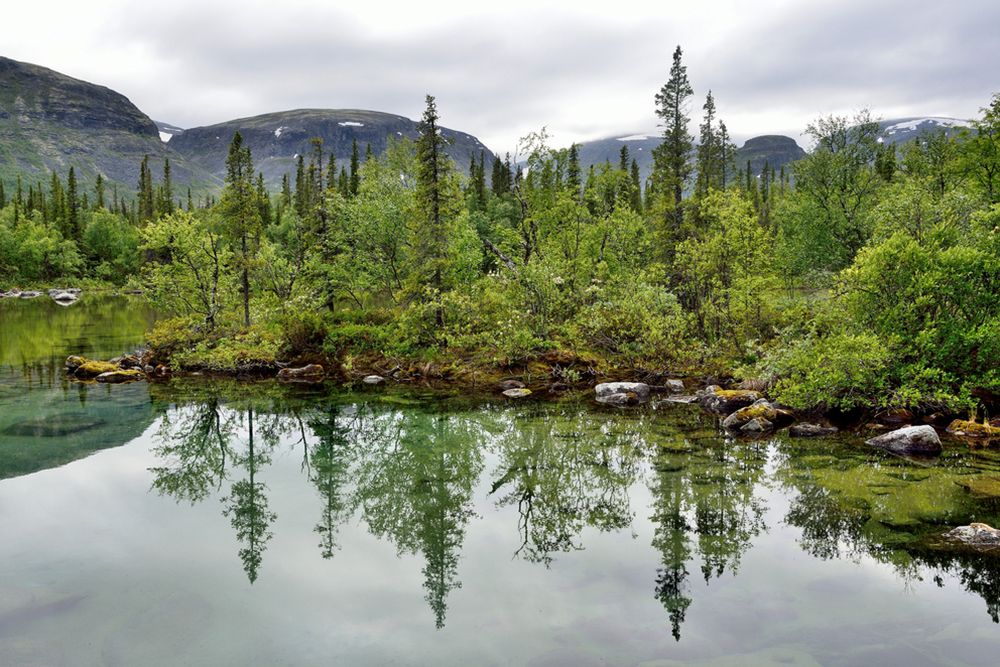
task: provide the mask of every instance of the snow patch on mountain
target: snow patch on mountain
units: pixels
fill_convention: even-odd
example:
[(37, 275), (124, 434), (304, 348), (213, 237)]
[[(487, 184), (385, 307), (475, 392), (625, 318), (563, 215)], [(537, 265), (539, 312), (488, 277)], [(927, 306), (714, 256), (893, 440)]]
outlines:
[(159, 131), (159, 136), (162, 142), (169, 142), (170, 140), (173, 136), (173, 134), (167, 132), (161, 131)]
[(927, 126), (944, 128), (950, 126), (968, 126), (969, 122), (950, 118), (930, 117), (911, 119), (886, 127), (884, 132), (888, 135), (893, 135), (901, 131), (917, 131), (919, 128)]
[(631, 135), (623, 137), (616, 139), (623, 142), (630, 141), (641, 141), (649, 139), (654, 135), (638, 134), (636, 135)]
[(276, 128), (274, 132), (275, 138), (280, 138), (281, 134), (286, 128), (285, 126), (281, 126), (277, 128)]
[(365, 125), (360, 122), (347, 121), (345, 122), (338, 122), (338, 125), (342, 127), (362, 127)]

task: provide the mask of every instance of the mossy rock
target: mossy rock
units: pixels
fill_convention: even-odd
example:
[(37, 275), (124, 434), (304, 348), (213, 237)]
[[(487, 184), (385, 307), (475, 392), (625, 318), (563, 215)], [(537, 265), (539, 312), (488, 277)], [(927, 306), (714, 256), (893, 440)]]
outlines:
[(762, 402), (762, 403), (742, 408), (731, 414), (724, 420), (723, 425), (728, 428), (737, 429), (741, 428), (756, 420), (763, 425), (764, 421), (772, 426), (778, 417), (777, 411)]
[(116, 370), (100, 374), (94, 379), (100, 383), (120, 383), (136, 381), (145, 379), (145, 373), (139, 370), (132, 369), (128, 370)]
[(117, 365), (109, 362), (91, 360), (87, 360), (77, 368), (74, 374), (78, 377), (89, 378), (94, 378), (105, 373), (113, 372), (118, 370)]
[(762, 397), (760, 393), (752, 390), (728, 390), (717, 389), (702, 396), (700, 403), (705, 409), (718, 414), (729, 415), (738, 410), (752, 405)]
[(967, 437), (984, 438), (1000, 437), (1000, 427), (996, 427), (985, 424), (980, 424), (972, 421), (958, 420), (956, 419), (948, 426), (947, 431), (955, 435)]

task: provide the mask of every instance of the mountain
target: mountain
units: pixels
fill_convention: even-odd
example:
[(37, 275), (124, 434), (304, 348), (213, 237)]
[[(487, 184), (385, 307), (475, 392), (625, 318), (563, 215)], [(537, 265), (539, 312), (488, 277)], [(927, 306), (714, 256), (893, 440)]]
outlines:
[(52, 169), (65, 178), (70, 166), (74, 167), (78, 181), (83, 185), (93, 183), (98, 172), (128, 193), (136, 188), (143, 156), (149, 154), (151, 168), (157, 177), (161, 174), (164, 158), (170, 158), (173, 182), (177, 185), (192, 185), (195, 192), (221, 187), (219, 179), (191, 165), (180, 155), (169, 149), (160, 139), (156, 124), (124, 96), (105, 87), (75, 79), (43, 67), (0, 57), (0, 176), (9, 192), (13, 192), (18, 172), (28, 181), (23, 183), (25, 190), (33, 179), (47, 182)]
[[(628, 146), (630, 163), (633, 158), (639, 165), (641, 179), (644, 183), (651, 173), (653, 164), (652, 151), (662, 141), (658, 135), (637, 134), (615, 138), (609, 138), (580, 143), (580, 162), (584, 169), (610, 161), (612, 165), (619, 165), (621, 146)], [(735, 163), (738, 168), (744, 168), (748, 159), (754, 172), (759, 173), (765, 162), (777, 169), (805, 156), (805, 152), (792, 138), (779, 135), (766, 135), (747, 140), (743, 147), (739, 148)]]
[(746, 165), (749, 160), (753, 174), (759, 174), (763, 169), (765, 163), (779, 171), (782, 167), (806, 156), (806, 152), (792, 138), (781, 135), (764, 135), (747, 140), (744, 145), (738, 149), (737, 167), (745, 170)]
[[(362, 160), (369, 142), (376, 156), (385, 150), (390, 137), (416, 140), (419, 134), (417, 122), (402, 116), (372, 111), (351, 110), (300, 109), (235, 120), (209, 126), (187, 129), (169, 138), (169, 146), (193, 164), (222, 180), (226, 172), (225, 162), (234, 133), (239, 130), (245, 145), (250, 147), (256, 170), (263, 173), (270, 189), (277, 189), (286, 173), (294, 180), (298, 155), (307, 155), (311, 148), (310, 141), (317, 137), (323, 139), (324, 155), (333, 150), (339, 168), (349, 165), (353, 139), (357, 141)], [(455, 141), (449, 151), (461, 171), (467, 175), (473, 154), (478, 158), (483, 153), (487, 163), (487, 174), (494, 158), (493, 153), (472, 135), (442, 127), (442, 135)]]
[(886, 143), (895, 144), (904, 143), (913, 139), (923, 132), (939, 129), (943, 129), (949, 135), (969, 125), (970, 121), (944, 117), (914, 117), (898, 119), (881, 120), (880, 124), (883, 129), (883, 139)]

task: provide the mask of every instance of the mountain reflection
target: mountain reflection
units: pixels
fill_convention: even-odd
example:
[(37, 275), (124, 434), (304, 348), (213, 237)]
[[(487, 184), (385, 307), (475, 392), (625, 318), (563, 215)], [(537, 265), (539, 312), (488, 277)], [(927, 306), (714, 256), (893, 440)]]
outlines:
[[(1000, 612), (1000, 558), (956, 547), (937, 538), (949, 524), (997, 520), (998, 501), (972, 495), (958, 485), (965, 475), (1000, 472), (997, 452), (971, 452), (928, 469), (843, 442), (811, 444), (777, 438), (755, 441), (728, 438), (712, 416), (691, 408), (612, 412), (573, 402), (499, 407), (485, 404), (450, 406), (403, 398), (406, 407), (336, 395), (288, 395), (264, 384), (241, 388), (239, 400), (226, 401), (210, 393), (182, 402), (162, 397), (153, 486), (160, 493), (191, 504), (218, 497), (239, 545), (238, 554), (251, 584), (261, 575), (267, 547), (281, 525), (269, 502), (266, 479), (272, 460), (301, 446), (302, 473), (317, 495), (314, 530), (320, 557), (336, 561), (342, 530), (357, 518), (370, 534), (393, 544), (398, 554), (421, 558), (424, 595), (438, 629), (445, 625), (450, 592), (460, 588), (461, 551), (478, 502), (489, 501), (498, 509), (516, 508), (516, 558), (551, 568), (559, 554), (586, 549), (584, 531), (633, 533), (648, 519), (659, 564), (650, 584), (676, 640), (697, 596), (691, 574), (709, 584), (727, 574), (734, 577), (755, 540), (768, 530), (768, 498), (779, 492), (789, 499), (787, 513), (770, 519), (797, 530), (799, 547), (818, 559), (870, 557), (893, 566), (906, 585), (952, 580), (984, 599), (995, 622)], [(631, 496), (644, 486), (651, 495), (649, 509), (637, 506)]]

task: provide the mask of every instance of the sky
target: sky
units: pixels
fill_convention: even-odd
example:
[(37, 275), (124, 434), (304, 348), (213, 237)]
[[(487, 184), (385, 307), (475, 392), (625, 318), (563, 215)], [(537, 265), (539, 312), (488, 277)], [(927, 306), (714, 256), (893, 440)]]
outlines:
[(654, 96), (667, 81), (674, 50), (679, 44), (694, 93), (690, 101), (691, 130), (696, 134), (707, 92), (712, 91), (718, 115), (738, 144), (761, 134), (785, 134), (808, 148), (805, 125), (825, 115), (851, 115), (863, 107), (886, 119), (919, 116), (974, 118), (1000, 88), (1000, 3), (995, 0), (722, 0), (510, 1), (488, 4), (442, 0), (397, 2), (321, 0), (176, 0), (156, 3), (145, 0), (34, 0), (5, 6), (0, 27), (0, 55), (50, 68), (121, 92), (153, 119), (188, 128), (277, 111), (302, 108), (367, 109), (420, 118), (427, 94), (435, 96), (441, 124), (476, 136), (495, 152), (513, 152), (520, 137), (547, 128), (553, 147), (599, 138), (658, 132)]

